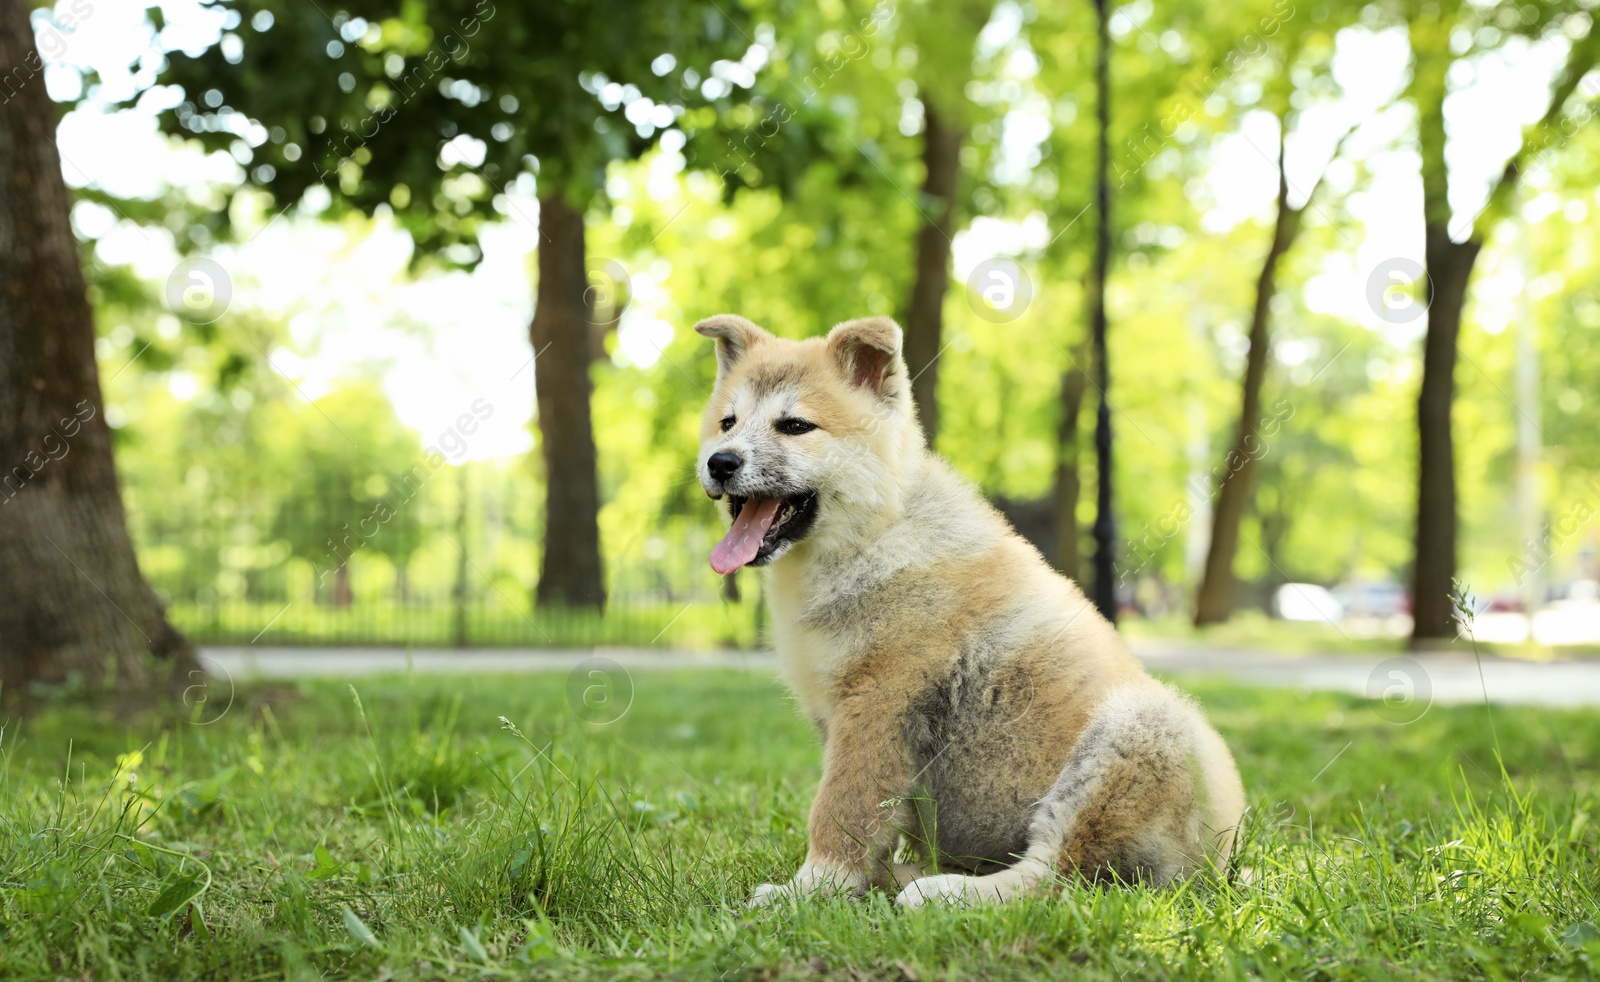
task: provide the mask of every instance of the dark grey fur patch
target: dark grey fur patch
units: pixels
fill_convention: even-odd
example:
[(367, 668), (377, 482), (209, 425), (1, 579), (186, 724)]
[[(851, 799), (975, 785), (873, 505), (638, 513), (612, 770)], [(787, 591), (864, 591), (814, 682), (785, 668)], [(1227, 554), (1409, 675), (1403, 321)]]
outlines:
[(824, 601), (809, 607), (802, 618), (802, 623), (808, 627), (830, 630), (857, 627), (870, 627), (879, 620), (878, 611), (885, 606), (892, 606), (907, 617), (915, 616), (929, 620), (943, 616), (949, 605), (951, 592), (947, 584), (932, 582), (915, 575), (906, 575), (875, 588), (868, 580), (835, 580), (831, 596)]
[(1009, 725), (1026, 710), (1033, 697), (1032, 684), (1018, 664), (1002, 660), (1000, 650), (976, 640), (964, 649), (948, 673), (933, 683), (914, 703), (903, 725), (913, 760), (920, 771), (914, 781), (919, 829), (913, 831), (928, 846), (935, 846), (941, 866), (988, 874), (1009, 865), (1026, 850), (1036, 799), (1018, 789), (1008, 773), (1008, 764), (1017, 754), (1018, 728)]
[(1113, 861), (1096, 869), (1084, 871), (1090, 880), (1097, 883), (1112, 883), (1120, 885), (1137, 885), (1162, 886), (1172, 878), (1173, 870), (1160, 848), (1151, 844), (1139, 842), (1127, 842)]

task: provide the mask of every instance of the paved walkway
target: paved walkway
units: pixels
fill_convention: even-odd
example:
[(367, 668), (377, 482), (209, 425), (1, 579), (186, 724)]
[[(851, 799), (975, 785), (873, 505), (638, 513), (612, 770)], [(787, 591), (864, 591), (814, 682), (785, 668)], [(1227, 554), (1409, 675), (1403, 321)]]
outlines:
[[(1373, 697), (1444, 704), (1481, 703), (1486, 688), (1491, 702), (1553, 706), (1600, 706), (1600, 661), (1567, 661), (1542, 664), (1485, 657), (1480, 668), (1470, 653), (1435, 653), (1411, 656), (1358, 654), (1287, 655), (1255, 650), (1221, 648), (1176, 642), (1136, 641), (1133, 650), (1150, 669), (1168, 675), (1213, 675), (1251, 684), (1343, 692)], [(211, 670), (238, 678), (340, 677), (413, 672), (422, 673), (518, 674), (570, 670), (588, 657), (607, 657), (630, 671), (657, 668), (746, 668), (770, 673), (776, 665), (770, 652), (696, 652), (602, 647), (582, 650), (478, 649), (318, 648), (245, 646), (203, 648), (202, 656)]]
[(1482, 703), (1486, 695), (1494, 703), (1571, 707), (1600, 706), (1600, 661), (1558, 661), (1541, 663), (1485, 656), (1480, 663), (1468, 650), (1417, 654), (1344, 654), (1287, 655), (1257, 650), (1216, 648), (1183, 644), (1148, 642), (1132, 645), (1148, 669), (1167, 674), (1218, 675), (1251, 684), (1343, 692), (1377, 698), (1429, 701), (1444, 705)]

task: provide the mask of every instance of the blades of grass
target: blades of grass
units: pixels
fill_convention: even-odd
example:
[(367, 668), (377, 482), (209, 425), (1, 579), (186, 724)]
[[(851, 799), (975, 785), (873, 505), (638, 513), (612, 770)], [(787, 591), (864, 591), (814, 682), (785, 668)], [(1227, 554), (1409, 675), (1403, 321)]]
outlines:
[(180, 858), (179, 871), (182, 875), (183, 863), (192, 862), (202, 871), (198, 876), (186, 877), (182, 876), (164, 891), (146, 911), (147, 915), (164, 919), (189, 902), (197, 900), (211, 887), (213, 881), (211, 867), (190, 854), (139, 840), (122, 833), (116, 833), (117, 837), (132, 842), (137, 842), (146, 849)]
[(367, 739), (368, 748), (372, 754), (372, 765), (384, 798), (383, 807), (388, 820), (392, 838), (402, 866), (406, 864), (408, 839), (405, 825), (399, 813), (394, 789), (383, 762), (383, 756), (377, 742), (358, 692), (352, 683), (347, 687), (354, 702), (357, 714)]
[(369, 948), (382, 949), (383, 946), (371, 928), (348, 906), (341, 906), (341, 919), (348, 933), (360, 944)]

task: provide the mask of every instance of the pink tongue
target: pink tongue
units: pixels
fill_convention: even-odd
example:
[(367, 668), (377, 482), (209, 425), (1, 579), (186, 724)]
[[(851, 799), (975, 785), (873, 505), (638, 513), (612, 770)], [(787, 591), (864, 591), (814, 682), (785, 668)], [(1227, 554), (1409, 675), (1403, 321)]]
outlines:
[(753, 560), (759, 551), (765, 534), (772, 525), (781, 504), (779, 499), (750, 498), (743, 506), (728, 533), (710, 552), (710, 566), (721, 575), (731, 573)]

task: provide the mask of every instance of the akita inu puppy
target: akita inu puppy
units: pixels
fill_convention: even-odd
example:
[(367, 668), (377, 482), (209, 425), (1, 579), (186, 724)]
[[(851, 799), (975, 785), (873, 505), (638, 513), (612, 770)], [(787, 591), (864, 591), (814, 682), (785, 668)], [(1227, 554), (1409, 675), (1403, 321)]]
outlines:
[[(704, 423), (698, 472), (707, 495), (727, 502), (732, 528), (710, 553), (717, 573), (771, 564), (769, 593), (781, 673), (825, 741), (823, 775), (809, 818), (809, 856), (789, 884), (759, 886), (752, 906), (787, 896), (898, 887), (897, 904), (997, 902), (1048, 886), (1070, 873), (1160, 884), (1229, 854), (1245, 800), (1230, 750), (1192, 701), (1151, 679), (1075, 584), (1054, 572), (982, 497), (927, 447), (915, 414), (897, 324), (882, 316), (841, 323), (824, 338), (779, 340), (744, 318), (722, 314), (695, 326), (716, 341), (718, 371)], [(894, 863), (902, 841), (917, 864)]]

